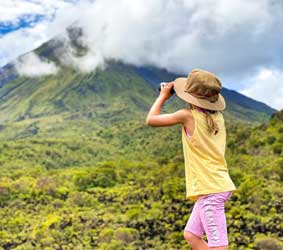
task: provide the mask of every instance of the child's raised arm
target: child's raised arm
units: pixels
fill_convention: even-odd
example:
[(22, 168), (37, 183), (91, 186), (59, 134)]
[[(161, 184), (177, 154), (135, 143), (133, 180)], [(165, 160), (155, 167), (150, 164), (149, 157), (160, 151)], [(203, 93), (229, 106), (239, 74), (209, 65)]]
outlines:
[(162, 114), (161, 116), (160, 111), (162, 106), (172, 95), (170, 92), (171, 88), (173, 88), (173, 83), (168, 83), (170, 84), (162, 85), (161, 88), (160, 94), (157, 98), (153, 104), (150, 110), (146, 119), (146, 124), (154, 127), (161, 126), (169, 126), (177, 124), (184, 123), (188, 115), (187, 116), (186, 110), (183, 109), (170, 114)]

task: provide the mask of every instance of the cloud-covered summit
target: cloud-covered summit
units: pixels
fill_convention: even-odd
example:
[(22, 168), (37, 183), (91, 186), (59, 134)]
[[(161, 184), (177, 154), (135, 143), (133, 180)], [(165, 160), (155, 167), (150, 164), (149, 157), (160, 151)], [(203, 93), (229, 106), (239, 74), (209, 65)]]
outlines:
[(221, 0), (178, 1), (158, 0), (145, 2), (141, 0), (129, 1), (98, 0), (81, 9), (79, 21), (84, 29), (86, 36), (85, 40), (89, 47), (99, 51), (106, 58), (112, 57), (136, 64), (151, 64), (163, 67), (175, 72), (186, 73), (193, 67), (205, 68), (218, 74), (229, 76), (237, 74), (243, 76), (251, 73), (259, 67), (282, 66), (282, 56), (277, 52), (282, 50), (281, 40), (283, 32), (279, 25), (283, 23), (282, 11), (283, 7), (283, 1), (251, 0), (252, 1), (236, 0), (231, 1)]

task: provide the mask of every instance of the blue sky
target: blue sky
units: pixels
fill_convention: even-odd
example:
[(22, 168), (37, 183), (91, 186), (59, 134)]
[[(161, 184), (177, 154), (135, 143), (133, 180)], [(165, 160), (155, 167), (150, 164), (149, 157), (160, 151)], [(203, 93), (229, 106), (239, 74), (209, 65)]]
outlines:
[[(283, 108), (283, 61), (282, 57), (283, 15), (283, 0), (200, 0), (196, 1), (186, 0), (179, 1), (167, 0), (154, 0), (146, 2), (141, 0), (13, 0), (6, 0), (0, 3), (0, 66), (15, 60), (19, 56), (36, 48), (50, 39), (64, 33), (65, 28), (75, 21), (83, 28), (85, 36), (82, 42), (88, 45), (90, 51), (86, 58), (79, 60), (69, 55), (70, 64), (84, 71), (93, 69), (107, 58), (113, 58), (138, 65), (149, 64), (166, 68), (181, 75), (186, 75), (192, 68), (203, 68), (217, 74), (222, 80), (224, 86), (236, 90), (279, 109)], [(45, 68), (57, 72), (54, 64), (42, 62), (38, 71), (43, 73)], [(27, 63), (21, 65), (27, 70), (30, 63), (35, 61), (40, 64), (40, 59), (33, 56), (28, 57)]]
[(1, 22), (0, 25), (0, 36), (2, 36), (20, 29), (29, 28), (33, 27), (38, 23), (42, 21), (45, 17), (44, 15), (40, 14), (30, 15), (26, 14), (23, 15), (18, 17), (17, 21), (16, 23), (12, 21)]

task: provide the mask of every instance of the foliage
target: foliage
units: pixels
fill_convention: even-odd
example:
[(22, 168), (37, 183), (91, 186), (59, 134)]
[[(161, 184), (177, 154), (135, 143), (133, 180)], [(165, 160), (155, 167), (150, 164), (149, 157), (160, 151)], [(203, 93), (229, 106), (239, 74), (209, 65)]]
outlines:
[[(112, 139), (87, 137), (32, 139), (13, 141), (4, 141), (0, 143), (1, 156), (0, 191), (1, 220), (0, 245), (3, 249), (81, 249), (189, 249), (183, 237), (183, 229), (190, 214), (193, 203), (185, 198), (185, 188), (183, 158), (180, 140), (180, 131), (176, 127), (165, 129), (159, 128), (155, 129), (133, 123), (109, 130)], [(226, 154), (231, 176), (238, 188), (226, 206), (230, 245), (231, 250), (271, 249), (282, 249), (283, 233), (283, 206), (282, 183), (283, 175), (282, 168), (283, 160), (282, 155), (274, 151), (274, 145), (283, 145), (279, 140), (281, 123), (271, 120), (270, 124), (249, 127), (243, 124), (227, 124), (228, 137)], [(124, 136), (126, 132), (130, 139), (125, 145)], [(97, 157), (97, 150), (104, 155), (105, 159)], [(111, 147), (115, 150), (111, 151), (106, 147)], [(173, 143), (166, 144), (167, 140)], [(99, 139), (99, 143), (94, 143)]]
[[(0, 80), (0, 215), (1, 219), (0, 236), (0, 250), (112, 250), (132, 250), (136, 249), (159, 250), (190, 249), (183, 237), (183, 229), (189, 217), (193, 203), (185, 198), (185, 180), (180, 126), (165, 128), (154, 128), (146, 126), (145, 117), (156, 95), (158, 82), (176, 78), (174, 74), (152, 67), (137, 67), (119, 62), (108, 61), (107, 68), (84, 74), (64, 66), (56, 76), (33, 78), (18, 77), (11, 63), (1, 71)], [(259, 122), (267, 122), (272, 109), (230, 90), (224, 89), (228, 109), (224, 113), (227, 123), (227, 161), (231, 176), (238, 188), (227, 205), (227, 221), (229, 230), (230, 250), (272, 249), (282, 247), (283, 233), (283, 202), (282, 187), (283, 175), (282, 138), (283, 126), (282, 112), (274, 113), (269, 123), (259, 125)], [(61, 48), (60, 42), (53, 40), (40, 47), (36, 52), (41, 56), (52, 58)], [(184, 103), (177, 98), (171, 98), (162, 109), (171, 112), (184, 107)], [(78, 56), (84, 53), (81, 47)]]

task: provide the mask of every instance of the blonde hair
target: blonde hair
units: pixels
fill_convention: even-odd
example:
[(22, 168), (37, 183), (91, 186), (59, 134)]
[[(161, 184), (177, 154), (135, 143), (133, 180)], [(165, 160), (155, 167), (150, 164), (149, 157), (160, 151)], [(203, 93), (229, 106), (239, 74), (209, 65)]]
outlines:
[[(215, 136), (219, 131), (219, 127), (216, 121), (213, 119), (212, 114), (218, 112), (216, 111), (210, 110), (202, 108), (201, 108), (204, 112), (206, 114), (206, 118), (209, 131), (209, 132), (214, 134)], [(188, 103), (188, 107), (191, 109), (197, 109), (195, 108), (199, 106), (193, 105)]]

